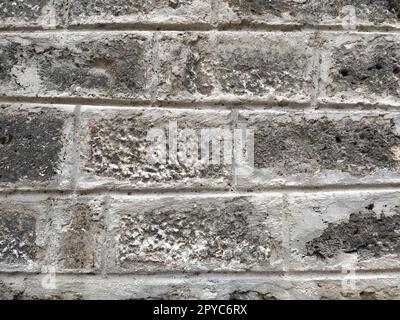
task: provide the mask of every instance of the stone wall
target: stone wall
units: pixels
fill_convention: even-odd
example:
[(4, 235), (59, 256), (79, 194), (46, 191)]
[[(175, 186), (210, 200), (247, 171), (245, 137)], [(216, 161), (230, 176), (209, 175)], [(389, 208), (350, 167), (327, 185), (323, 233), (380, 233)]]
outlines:
[[(25, 0), (0, 2), (0, 299), (400, 299), (400, 32), (400, 2), (396, 0), (240, 0)], [(213, 135), (217, 144), (243, 126), (254, 131), (253, 167), (236, 160), (237, 144), (230, 150), (234, 161), (217, 164), (208, 161), (186, 164), (182, 162), (152, 163), (147, 159), (151, 129), (167, 130), (176, 122), (178, 131), (224, 128), (224, 137)], [(173, 147), (170, 132), (166, 139), (169, 152)]]

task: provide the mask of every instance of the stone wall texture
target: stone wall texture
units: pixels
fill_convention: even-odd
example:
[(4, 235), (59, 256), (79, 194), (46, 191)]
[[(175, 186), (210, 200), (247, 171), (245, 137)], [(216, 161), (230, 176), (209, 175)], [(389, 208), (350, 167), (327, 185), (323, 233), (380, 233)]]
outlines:
[[(0, 2), (0, 299), (261, 299), (400, 299), (400, 0), (387, 0), (21, 0)], [(246, 149), (247, 160), (239, 161), (236, 133), (245, 127), (253, 132), (253, 147)], [(153, 142), (148, 139), (157, 130), (165, 146), (166, 161), (150, 161), (148, 154)], [(186, 162), (189, 152), (211, 151), (200, 161)], [(196, 139), (203, 130), (212, 139), (199, 146)]]

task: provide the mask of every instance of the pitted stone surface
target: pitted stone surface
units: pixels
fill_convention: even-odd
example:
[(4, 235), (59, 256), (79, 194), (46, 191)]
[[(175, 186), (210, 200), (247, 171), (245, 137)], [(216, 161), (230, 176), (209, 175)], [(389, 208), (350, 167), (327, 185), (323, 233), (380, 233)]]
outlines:
[(366, 192), (354, 195), (343, 193), (307, 196), (306, 198), (297, 195), (290, 198), (288, 203), (291, 257), (291, 267), (296, 268), (318, 270), (345, 268), (349, 270), (378, 268), (382, 269), (394, 267), (397, 263), (400, 251), (398, 235), (400, 231), (398, 193), (389, 193), (375, 194)]
[[(228, 300), (337, 299), (371, 300), (400, 298), (400, 277), (394, 271), (399, 269), (400, 241), (400, 193), (395, 190), (400, 184), (400, 0), (0, 0), (0, 99), (6, 102), (0, 106), (0, 300), (74, 299), (224, 299)], [(245, 151), (248, 158), (242, 161), (238, 152)], [(254, 132), (254, 151), (250, 141)]]
[(46, 4), (50, 1), (46, 0), (24, 0), (16, 2), (9, 1), (5, 1), (0, 4), (0, 18), (15, 17), (20, 17), (29, 19), (36, 18), (41, 15), (41, 12)]
[(200, 23), (209, 22), (211, 17), (211, 0), (205, 0), (131, 0), (127, 1), (123, 0), (118, 0), (111, 3), (106, 0), (74, 0), (70, 2), (71, 24), (88, 23), (112, 23), (114, 22), (147, 24), (152, 23)]
[(206, 96), (211, 95), (216, 86), (215, 71), (215, 64), (213, 50), (208, 36), (203, 34), (176, 33), (178, 34), (167, 35), (160, 38), (160, 66), (161, 72), (159, 77), (160, 85), (158, 92), (159, 98), (177, 98), (181, 99), (187, 96), (189, 98), (195, 96)]
[(44, 29), (54, 29), (62, 25), (65, 21), (66, 8), (65, 5), (64, 0), (20, 0), (16, 1), (2, 1), (0, 4), (0, 27), (10, 28), (23, 27), (40, 27)]
[(49, 34), (45, 36), (30, 35), (22, 38), (5, 37), (0, 40), (0, 59), (2, 63), (0, 81), (2, 86), (0, 93), (6, 96), (14, 95), (33, 96), (60, 96), (91, 98), (131, 98), (146, 99), (151, 80), (149, 72), (152, 52), (147, 35), (114, 33), (107, 35), (98, 34), (82, 34), (66, 35), (60, 34)]
[(357, 121), (350, 118), (344, 118), (336, 121), (325, 117), (318, 119), (297, 118), (285, 123), (272, 119), (258, 127), (255, 133), (255, 166), (259, 168), (276, 167), (280, 175), (307, 172), (318, 172), (322, 170), (337, 170), (347, 172), (354, 175), (365, 175), (379, 169), (387, 169), (395, 171), (399, 169), (399, 161), (394, 151), (400, 144), (400, 136), (396, 131), (396, 123), (391, 119), (386, 119), (381, 116), (373, 117), (367, 116)]
[[(357, 213), (351, 213), (348, 222), (344, 222), (337, 224), (329, 224), (321, 236), (307, 243), (306, 246), (308, 255), (315, 255), (323, 259), (329, 258), (334, 256), (340, 252), (350, 253), (357, 252), (361, 258), (370, 256), (379, 257), (389, 253), (400, 254), (400, 214), (388, 217), (384, 216), (378, 217), (372, 210), (372, 205), (365, 210)], [(399, 213), (400, 208), (395, 208)]]
[(226, 94), (254, 96), (268, 96), (289, 98), (306, 99), (310, 95), (312, 88), (312, 77), (311, 72), (313, 64), (312, 59), (312, 39), (307, 35), (277, 33), (279, 34), (255, 35), (246, 35), (221, 37), (219, 44), (220, 49), (218, 53), (219, 68), (218, 72), (222, 90)]
[(150, 207), (145, 208), (143, 202), (134, 203), (116, 204), (111, 208), (112, 212), (120, 217), (115, 223), (115, 241), (117, 262), (123, 269), (146, 270), (184, 270), (188, 271), (203, 270), (231, 270), (272, 269), (278, 266), (281, 258), (281, 228), (279, 218), (275, 217), (276, 204), (270, 199), (259, 206), (245, 198), (223, 199), (214, 199), (210, 198), (196, 201), (178, 200), (169, 199), (158, 201)]
[(399, 103), (400, 87), (400, 66), (399, 62), (400, 54), (399, 38), (396, 36), (381, 36), (367, 35), (363, 37), (330, 37), (327, 43), (327, 50), (323, 54), (324, 72), (323, 74), (325, 98), (337, 102), (348, 101), (363, 101), (373, 103), (381, 102), (394, 103)]
[(37, 213), (30, 209), (20, 205), (16, 206), (4, 205), (0, 205), (0, 263), (8, 265), (23, 265), (35, 262), (40, 254), (40, 249), (36, 243), (36, 231)]
[(262, 0), (220, 0), (220, 21), (227, 22), (245, 23), (249, 22), (258, 23), (275, 23), (279, 22), (305, 24), (329, 24), (334, 23), (339, 24), (351, 22), (357, 25), (383, 24), (394, 24), (400, 22), (400, 7), (397, 0), (376, 0), (372, 1), (368, 0), (309, 0), (303, 1), (281, 0), (264, 1)]
[(65, 126), (70, 116), (66, 113), (56, 109), (38, 108), (17, 108), (1, 105), (0, 120), (0, 184), (33, 184), (37, 183), (44, 184), (49, 183), (58, 178), (61, 172), (63, 162), (65, 159), (64, 150), (65, 146), (68, 142), (65, 132)]
[(65, 210), (68, 216), (68, 220), (62, 228), (62, 244), (60, 261), (63, 268), (66, 269), (76, 269), (85, 270), (97, 267), (97, 260), (96, 253), (100, 245), (98, 240), (101, 232), (104, 228), (104, 221), (102, 213), (102, 210), (94, 210), (89, 203), (79, 203), (71, 205), (65, 205)]
[[(83, 156), (85, 163), (84, 171), (87, 175), (86, 183), (91, 183), (91, 178), (96, 176), (117, 186), (124, 186), (132, 188), (145, 187), (164, 187), (179, 186), (183, 187), (198, 186), (214, 186), (218, 188), (226, 188), (229, 183), (230, 171), (230, 164), (226, 163), (223, 157), (224, 137), (220, 136), (221, 156), (221, 163), (217, 164), (207, 163), (200, 159), (193, 162), (184, 162), (180, 157), (183, 151), (179, 151), (183, 142), (179, 137), (183, 129), (191, 129), (201, 136), (201, 129), (225, 127), (229, 130), (229, 112), (175, 112), (155, 110), (128, 113), (124, 112), (106, 113), (102, 117), (98, 114), (88, 112), (86, 117), (84, 137)], [(177, 152), (175, 158), (168, 155), (164, 162), (158, 161), (153, 162), (149, 161), (149, 155), (157, 144), (147, 137), (150, 129), (161, 129), (163, 134), (159, 139), (165, 139), (164, 147), (169, 150), (169, 126), (171, 121), (175, 121), (178, 125)], [(194, 148), (199, 148), (200, 144), (192, 142)]]
[(229, 99), (235, 98), (268, 99), (276, 100), (289, 99), (308, 100), (312, 93), (313, 41), (310, 34), (284, 33), (267, 34), (239, 33), (222, 34), (213, 38), (200, 33), (173, 33), (160, 38), (160, 66), (161, 70), (160, 79), (159, 98), (165, 99), (190, 100), (216, 99), (222, 97)]
[(253, 112), (241, 112), (239, 118), (241, 123), (254, 131), (254, 167), (239, 176), (239, 185), (243, 187), (288, 184), (302, 185), (368, 183), (386, 181), (398, 181), (400, 166), (399, 152), (400, 148), (399, 119), (395, 113), (363, 112), (354, 112), (350, 115), (346, 112), (341, 111), (329, 112), (278, 112)]

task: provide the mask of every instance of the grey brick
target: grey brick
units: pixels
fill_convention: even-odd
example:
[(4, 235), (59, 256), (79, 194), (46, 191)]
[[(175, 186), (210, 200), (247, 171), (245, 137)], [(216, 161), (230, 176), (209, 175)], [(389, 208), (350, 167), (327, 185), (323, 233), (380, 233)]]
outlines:
[(287, 100), (302, 102), (309, 101), (313, 91), (313, 35), (309, 33), (267, 33), (232, 32), (220, 34), (216, 36), (209, 36), (205, 33), (170, 33), (160, 38), (160, 64), (161, 68), (158, 98), (163, 99), (176, 100), (203, 100), (224, 98), (228, 100), (243, 99), (280, 101)]
[[(226, 128), (230, 132), (230, 113), (226, 111), (201, 111), (149, 109), (136, 109), (128, 110), (124, 108), (97, 109), (89, 108), (83, 111), (82, 120), (82, 142), (81, 151), (82, 165), (80, 187), (85, 188), (104, 186), (123, 189), (135, 189), (143, 190), (148, 189), (201, 188), (228, 189), (231, 178), (231, 165), (221, 157), (221, 161), (215, 164), (201, 160), (192, 162), (181, 161), (183, 147), (188, 146), (187, 142), (183, 145), (180, 136), (184, 129), (194, 130), (197, 135), (205, 128), (214, 129)], [(172, 149), (172, 144), (168, 143), (170, 122), (176, 122), (178, 127), (178, 152), (175, 158), (166, 157), (164, 162), (159, 161), (149, 162), (148, 157), (156, 144), (148, 137), (150, 129), (158, 129), (163, 134), (159, 137), (165, 139), (164, 147)], [(190, 142), (191, 150), (198, 150), (200, 139)], [(224, 140), (221, 140), (221, 156), (224, 149)], [(219, 135), (216, 140), (225, 139), (224, 135)]]
[(70, 186), (72, 162), (71, 153), (72, 143), (73, 117), (72, 108), (46, 108), (35, 105), (26, 106), (18, 105), (1, 105), (0, 120), (0, 189), (10, 188), (14, 189), (45, 188), (65, 188)]
[(19, 198), (8, 200), (2, 198), (0, 208), (0, 271), (8, 271), (13, 272), (17, 271), (34, 272), (38, 271), (47, 261), (47, 249), (48, 233), (46, 232), (50, 221), (47, 215), (47, 208), (45, 202)]
[(152, 49), (148, 33), (115, 33), (105, 34), (97, 32), (89, 33), (62, 33), (24, 34), (20, 36), (3, 36), (0, 41), (0, 61), (2, 61), (0, 77), (0, 95), (6, 96), (55, 97), (92, 98), (139, 99), (148, 99), (151, 80), (151, 73)]
[(67, 12), (65, 0), (20, 0), (18, 1), (2, 1), (0, 4), (0, 28), (10, 28), (8, 29), (24, 27), (39, 27), (45, 29), (54, 29), (64, 24)]
[(182, 100), (205, 99), (211, 96), (218, 89), (216, 67), (217, 63), (215, 54), (218, 49), (212, 43), (207, 33), (169, 33), (160, 37), (160, 67), (158, 93), (158, 98), (162, 100), (167, 99), (173, 100), (178, 99)]
[[(123, 272), (131, 271), (144, 272), (167, 271), (232, 271), (255, 270), (278, 270), (282, 268), (282, 228), (279, 215), (281, 203), (279, 197), (252, 198), (242, 197), (206, 197), (188, 198), (175, 196), (167, 198), (153, 197), (141, 199), (112, 199), (110, 207), (110, 214), (112, 218), (111, 238), (109, 243), (110, 249), (108, 270)], [(111, 264), (114, 259), (115, 265)]]
[(358, 103), (360, 102), (376, 104), (392, 104), (399, 105), (400, 101), (399, 97), (400, 93), (400, 66), (399, 62), (400, 54), (400, 37), (396, 35), (354, 34), (346, 36), (338, 36), (338, 34), (333, 34), (325, 38), (326, 43), (322, 48), (322, 94), (321, 101), (330, 102)]
[(325, 194), (300, 194), (289, 197), (288, 209), (290, 237), (289, 248), (291, 252), (290, 261), (290, 268), (298, 270), (340, 270), (344, 272), (354, 272), (359, 269), (382, 270), (397, 267), (400, 250), (399, 243), (399, 193), (367, 192), (360, 193), (354, 192), (338, 192)]
[(131, 1), (118, 0), (111, 3), (106, 0), (90, 0), (83, 2), (79, 0), (72, 0), (70, 3), (70, 24), (73, 25), (117, 23), (150, 24), (179, 24), (183, 23), (190, 24), (209, 23), (211, 18), (211, 0), (149, 0)]
[(66, 272), (70, 271), (81, 272), (97, 272), (101, 270), (102, 262), (102, 255), (104, 243), (105, 219), (105, 204), (101, 197), (91, 198), (81, 197), (78, 199), (60, 199), (55, 201), (53, 205), (55, 209), (54, 226), (55, 224), (54, 236), (58, 244), (52, 249), (56, 252), (57, 258), (57, 272)]
[(398, 1), (394, 0), (371, 1), (367, 0), (314, 0), (304, 1), (282, 0), (263, 1), (257, 0), (218, 0), (219, 21), (222, 23), (280, 24), (317, 25), (342, 25), (346, 28), (359, 25), (366, 26), (372, 26), (376, 25), (387, 26), (399, 26), (400, 18), (400, 7)]
[(399, 149), (400, 145), (399, 116), (398, 112), (360, 111), (329, 111), (299, 112), (291, 111), (255, 111), (241, 112), (238, 121), (254, 132), (254, 167), (247, 164), (237, 164), (237, 172), (239, 186), (245, 188), (252, 188), (285, 185), (309, 186), (328, 185), (342, 185), (378, 183), (399, 183)]

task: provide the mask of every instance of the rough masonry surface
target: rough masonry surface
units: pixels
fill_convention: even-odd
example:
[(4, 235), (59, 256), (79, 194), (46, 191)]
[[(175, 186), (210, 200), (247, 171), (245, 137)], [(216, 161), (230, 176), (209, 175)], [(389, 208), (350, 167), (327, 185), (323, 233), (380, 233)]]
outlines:
[[(44, 0), (1, 1), (0, 10), (0, 300), (73, 299), (228, 299), (232, 300), (337, 299), (400, 299), (399, 257), (400, 253), (400, 109), (400, 1), (392, 0)], [(52, 290), (45, 286), (45, 279), (55, 279)], [(347, 274), (353, 275), (351, 287), (346, 286)]]

